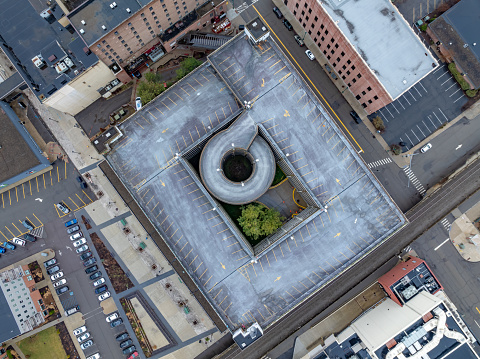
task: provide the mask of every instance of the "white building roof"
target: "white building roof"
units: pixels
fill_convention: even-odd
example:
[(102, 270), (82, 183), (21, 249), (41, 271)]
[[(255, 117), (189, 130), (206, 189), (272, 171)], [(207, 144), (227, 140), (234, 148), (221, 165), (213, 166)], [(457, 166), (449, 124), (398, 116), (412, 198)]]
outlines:
[(389, 0), (323, 0), (319, 2), (363, 59), (389, 94), (394, 100), (434, 69), (433, 62), (436, 66), (437, 62)]
[(402, 307), (390, 299), (388, 299), (373, 309), (357, 319), (351, 326), (362, 340), (372, 351), (376, 350), (400, 332), (407, 328), (424, 315), (442, 303), (442, 300), (424, 291), (422, 291), (413, 298)]

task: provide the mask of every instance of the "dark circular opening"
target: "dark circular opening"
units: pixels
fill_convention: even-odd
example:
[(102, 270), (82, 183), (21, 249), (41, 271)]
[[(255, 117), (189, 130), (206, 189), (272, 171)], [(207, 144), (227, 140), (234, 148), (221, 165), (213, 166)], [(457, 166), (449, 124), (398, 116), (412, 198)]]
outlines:
[(223, 165), (223, 171), (226, 177), (230, 180), (234, 182), (241, 182), (247, 180), (251, 175), (253, 171), (253, 167), (252, 164), (248, 158), (242, 155), (230, 155), (224, 160)]

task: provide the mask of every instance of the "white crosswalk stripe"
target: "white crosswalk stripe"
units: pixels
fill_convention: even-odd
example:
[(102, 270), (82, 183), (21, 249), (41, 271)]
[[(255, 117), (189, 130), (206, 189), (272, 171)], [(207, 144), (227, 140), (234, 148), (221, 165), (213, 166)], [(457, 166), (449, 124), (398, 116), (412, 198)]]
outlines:
[(441, 222), (445, 229), (448, 231), (450, 230), (451, 225), (447, 219), (448, 218), (444, 218)]
[(412, 248), (411, 246), (408, 246), (404, 248), (404, 252), (408, 253), (409, 252), (413, 249)]
[(391, 158), (389, 157), (387, 158), (370, 163), (368, 165), (369, 168), (375, 168), (375, 167), (387, 164), (393, 162)]
[(418, 180), (415, 175), (410, 169), (409, 167), (405, 167), (404, 170), (410, 181), (421, 195), (423, 195), (426, 191), (423, 186)]

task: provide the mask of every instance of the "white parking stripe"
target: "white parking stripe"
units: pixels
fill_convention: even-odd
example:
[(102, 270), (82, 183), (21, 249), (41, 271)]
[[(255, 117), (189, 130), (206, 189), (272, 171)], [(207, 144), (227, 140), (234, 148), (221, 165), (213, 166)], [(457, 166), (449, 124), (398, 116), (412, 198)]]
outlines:
[(396, 107), (394, 106), (393, 101), (391, 104), (395, 109), (397, 112), (398, 113), (400, 113)]
[(462, 96), (461, 96), (456, 100), (452, 102), (455, 103), (463, 97), (466, 95), (462, 94)]
[(400, 102), (398, 98), (397, 103), (401, 105), (404, 110), (405, 110), (405, 108), (401, 102)]
[(420, 141), (420, 140), (416, 134), (415, 133), (414, 131), (413, 133), (413, 129), (411, 130), (413, 134), (414, 134), (418, 141), (419, 143)]
[[(400, 142), (404, 142), (402, 138), (398, 138), (400, 139)], [(408, 145), (404, 146), (407, 148), (408, 151), (409, 149)]]
[(441, 126), (443, 124), (435, 113), (435, 112), (432, 111), (432, 112), (435, 116), (439, 122)]
[[(427, 129), (429, 131), (430, 131), (431, 134), (432, 130), (431, 132), (430, 129), (428, 127), (422, 119), (422, 122)], [(435, 131), (435, 126), (434, 129)]]
[(427, 117), (431, 122), (434, 128), (436, 129), (436, 127), (431, 118), (429, 114)]
[[(389, 111), (387, 107), (384, 107), (389, 113), (392, 117), (393, 118), (394, 118), (393, 114)], [(388, 122), (388, 121), (387, 120), (387, 122)]]
[(384, 114), (381, 110), (380, 108), (379, 111), (381, 114), (383, 118), (383, 120), (384, 118), (386, 122), (389, 122), (385, 115)]
[(417, 127), (424, 137), (425, 138), (426, 138), (425, 134), (423, 132), (420, 128), (418, 124), (417, 123)]
[(421, 83), (422, 82), (417, 83), (421, 86), (422, 86), (422, 87), (425, 91), (427, 94), (428, 92)]
[(446, 93), (448, 90), (456, 85), (456, 83), (453, 83), (452, 85), (445, 90)]
[(450, 95), (449, 97), (451, 97), (461, 90), (461, 88), (458, 88), (455, 92)]
[(439, 66), (437, 69), (432, 72), (433, 73), (435, 73), (443, 68), (443, 66)]
[(445, 75), (449, 73), (448, 72), (444, 72), (441, 76), (436, 79), (438, 80)]
[(414, 97), (410, 91), (411, 90), (406, 91), (411, 95), (414, 100), (417, 101), (415, 97)]
[(414, 145), (414, 143), (410, 138), (406, 132), (405, 134), (406, 136), (409, 140), (412, 145), (413, 147)]
[(410, 106), (411, 104), (405, 96), (406, 95), (402, 95), (403, 98), (407, 101)]
[(439, 107), (438, 109), (440, 112), (445, 118), (448, 123), (448, 119)]
[(423, 97), (419, 91), (418, 92), (418, 88), (417, 90), (415, 86), (412, 87), (417, 91), (421, 98), (422, 97)]
[(451, 77), (449, 78), (440, 85), (442, 86), (450, 80), (453, 78)]

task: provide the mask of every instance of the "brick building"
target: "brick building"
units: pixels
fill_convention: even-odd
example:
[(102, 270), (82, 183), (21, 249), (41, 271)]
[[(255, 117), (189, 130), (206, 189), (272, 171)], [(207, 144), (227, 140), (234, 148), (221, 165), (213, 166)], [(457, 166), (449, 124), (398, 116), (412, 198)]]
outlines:
[(369, 115), (393, 101), (433, 70), (437, 66), (437, 62), (391, 3), (387, 0), (364, 0), (360, 1), (342, 0), (297, 0), (284, 0), (284, 2), (311, 38), (326, 57), (333, 69), (343, 81)]
[(210, 1), (198, 0), (118, 0), (114, 2), (103, 0), (89, 0), (69, 14), (68, 17), (71, 23), (81, 35), (91, 50), (106, 64), (112, 68), (118, 78), (125, 82), (130, 81), (130, 75), (146, 61), (147, 57), (155, 61), (165, 53), (175, 48), (177, 38), (182, 36), (189, 31), (199, 30), (206, 26), (214, 16), (226, 11), (225, 0), (219, 0)]

